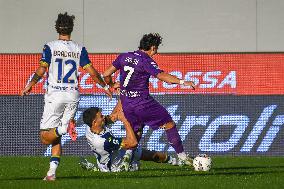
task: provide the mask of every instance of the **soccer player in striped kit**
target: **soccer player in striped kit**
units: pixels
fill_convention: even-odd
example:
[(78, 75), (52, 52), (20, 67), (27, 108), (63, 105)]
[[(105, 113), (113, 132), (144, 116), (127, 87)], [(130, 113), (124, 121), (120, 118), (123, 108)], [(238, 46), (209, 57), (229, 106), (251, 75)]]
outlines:
[(45, 101), (44, 110), (40, 125), (40, 139), (43, 144), (52, 144), (52, 155), (50, 161), (50, 167), (44, 180), (52, 181), (56, 179), (55, 173), (60, 161), (61, 151), (61, 136), (68, 132), (72, 140), (75, 141), (77, 137), (74, 118), (79, 100), (78, 82), (78, 72), (79, 66), (88, 72), (94, 81), (104, 88), (106, 94), (111, 98), (112, 94), (100, 75), (92, 65), (87, 52), (86, 48), (71, 40), (71, 33), (73, 30), (75, 16), (66, 13), (58, 15), (55, 26), (56, 30), (59, 35), (58, 39), (45, 44), (39, 66), (35, 72), (33, 78), (21, 92), (21, 96), (28, 94), (32, 89), (32, 88), (44, 75), (48, 70), (47, 81), (48, 85), (45, 95)]

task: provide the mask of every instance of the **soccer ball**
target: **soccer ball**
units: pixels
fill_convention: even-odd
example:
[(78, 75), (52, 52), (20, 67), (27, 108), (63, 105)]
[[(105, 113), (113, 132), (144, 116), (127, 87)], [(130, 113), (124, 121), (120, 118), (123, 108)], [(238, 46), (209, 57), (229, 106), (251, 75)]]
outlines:
[(193, 163), (193, 164), (195, 171), (209, 171), (211, 167), (212, 161), (210, 157), (205, 154), (199, 154), (198, 156), (194, 158)]

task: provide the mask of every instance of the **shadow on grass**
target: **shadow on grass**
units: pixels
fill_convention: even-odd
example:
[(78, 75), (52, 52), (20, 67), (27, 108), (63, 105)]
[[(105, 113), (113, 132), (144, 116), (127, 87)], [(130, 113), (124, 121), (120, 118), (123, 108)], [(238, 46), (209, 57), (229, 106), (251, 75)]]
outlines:
[(213, 169), (217, 171), (222, 170), (232, 170), (243, 169), (247, 170), (260, 169), (276, 169), (274, 168), (280, 169), (284, 169), (284, 166), (272, 165), (274, 166), (254, 166), (250, 167), (246, 166), (230, 167), (218, 167)]
[[(213, 171), (207, 172), (196, 172), (190, 169), (169, 169), (142, 169), (141, 171), (133, 172), (109, 173), (105, 173), (95, 172), (91, 175), (69, 176), (61, 176), (57, 177), (57, 180), (85, 179), (102, 180), (112, 179), (116, 178), (125, 179), (135, 179), (156, 178), (160, 178), (164, 177), (165, 178), (170, 177), (168, 178), (177, 177), (202, 177), (207, 176), (205, 177), (216, 176), (237, 176), (256, 175), (260, 175), (276, 173), (284, 173), (284, 166), (258, 166), (256, 167), (235, 167), (215, 168), (211, 170)], [(16, 180), (14, 181), (31, 180), (42, 180), (42, 177), (13, 177), (15, 178), (0, 179), (2, 181), (9, 181)], [(262, 170), (255, 171), (255, 169), (267, 169), (260, 171)], [(269, 168), (274, 168), (274, 170), (268, 169)]]
[[(214, 167), (211, 169), (217, 171), (228, 170), (236, 170), (241, 169), (246, 170), (263, 169), (276, 169), (274, 168), (280, 169), (284, 169), (284, 166), (272, 165), (274, 166), (250, 166), (252, 167), (247, 166), (229, 167)], [(178, 171), (190, 171), (193, 169), (189, 168), (175, 166), (173, 169), (173, 167), (157, 169), (149, 168), (144, 168), (139, 171), (141, 172), (145, 172), (152, 171), (150, 172), (161, 171), (173, 171), (171, 172)]]

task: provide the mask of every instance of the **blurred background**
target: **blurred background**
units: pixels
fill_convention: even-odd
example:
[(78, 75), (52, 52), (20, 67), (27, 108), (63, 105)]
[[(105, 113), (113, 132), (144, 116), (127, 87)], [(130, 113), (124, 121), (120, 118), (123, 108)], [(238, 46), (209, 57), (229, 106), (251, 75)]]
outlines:
[(47, 1), (39, 0), (8, 0), (10, 1), (0, 0), (0, 53), (41, 53), (43, 44), (57, 37), (54, 27), (58, 13), (67, 12), (76, 16), (73, 39), (83, 44), (93, 53), (108, 53), (129, 51), (137, 48), (138, 42), (144, 33), (159, 32), (164, 38), (164, 42), (159, 52), (241, 52), (284, 51), (284, 39), (283, 35), (284, 29), (284, 1), (280, 0), (182, 0), (175, 1), (169, 0), (145, 0), (141, 1), (135, 0), (51, 0)]

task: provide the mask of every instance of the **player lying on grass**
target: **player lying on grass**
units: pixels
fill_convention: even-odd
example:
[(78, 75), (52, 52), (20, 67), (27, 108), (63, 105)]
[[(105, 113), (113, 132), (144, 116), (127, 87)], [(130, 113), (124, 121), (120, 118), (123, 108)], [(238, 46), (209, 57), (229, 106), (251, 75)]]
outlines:
[[(148, 161), (175, 163), (175, 159), (171, 157), (164, 153), (158, 152), (154, 152), (143, 149), (139, 147), (135, 149), (133, 154), (132, 150), (126, 150), (134, 147), (138, 144), (137, 143), (136, 137), (129, 123), (124, 116), (121, 105), (120, 100), (111, 114), (106, 116), (103, 116), (100, 108), (96, 107), (91, 107), (84, 111), (83, 116), (83, 122), (90, 127), (86, 127), (86, 137), (89, 144), (96, 157), (97, 161), (97, 166), (91, 163), (84, 159), (81, 160), (80, 164), (83, 168), (95, 170), (98, 170), (102, 172), (114, 172), (127, 170), (137, 170), (139, 167), (139, 160), (144, 160)], [(126, 131), (126, 138), (117, 138), (112, 134), (107, 126), (111, 125), (113, 123), (119, 119), (124, 124)]]
[[(152, 151), (147, 150), (140, 147), (137, 147), (132, 156), (132, 151), (121, 149), (118, 150), (113, 152), (113, 157), (115, 157), (111, 164), (111, 169), (103, 169), (99, 167), (99, 164), (93, 163), (82, 157), (80, 158), (80, 162), (79, 164), (82, 168), (90, 171), (111, 172), (132, 171), (138, 171), (140, 168), (140, 160), (147, 161), (151, 161), (159, 163), (167, 163), (173, 165), (178, 165), (178, 163), (177, 159), (167, 154), (167, 153)], [(98, 158), (97, 161), (98, 163)]]

